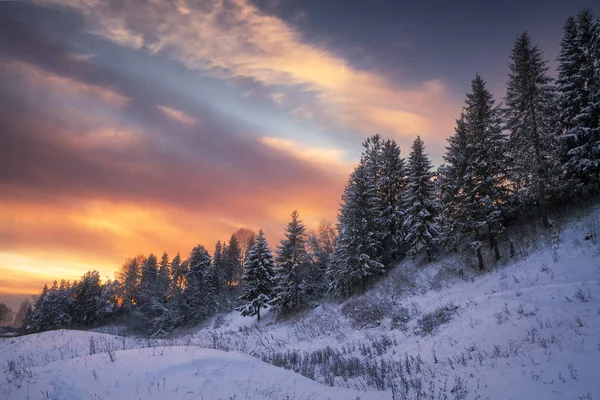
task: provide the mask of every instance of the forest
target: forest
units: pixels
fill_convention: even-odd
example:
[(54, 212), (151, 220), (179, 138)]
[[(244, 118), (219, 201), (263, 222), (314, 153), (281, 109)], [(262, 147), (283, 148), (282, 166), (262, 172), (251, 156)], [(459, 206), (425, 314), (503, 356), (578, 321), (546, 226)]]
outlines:
[[(26, 300), (16, 313), (0, 303), (0, 325), (13, 321), (25, 334), (65, 328), (85, 329), (111, 323), (126, 325), (131, 332), (151, 336), (164, 336), (176, 329), (197, 325), (216, 313), (235, 310), (260, 320), (262, 310), (269, 308), (284, 315), (313, 307), (326, 299), (343, 299), (363, 293), (407, 256), (425, 265), (445, 253), (468, 253), (474, 269), (482, 272), (491, 267), (487, 252), (496, 260), (514, 257), (514, 244), (506, 228), (530, 219), (539, 220), (545, 228), (552, 228), (549, 212), (597, 197), (600, 187), (600, 21), (590, 10), (584, 10), (565, 21), (556, 74), (551, 74), (543, 53), (526, 31), (515, 40), (510, 57), (505, 97), (496, 100), (481, 75), (475, 75), (453, 133), (448, 139), (443, 163), (435, 171), (422, 138), (417, 136), (408, 152), (393, 141), (376, 134), (363, 141), (363, 152), (344, 189), (336, 224), (324, 221), (313, 231), (308, 231), (301, 219), (301, 211), (292, 211), (283, 239), (275, 248), (268, 243), (262, 230), (241, 229), (209, 250), (200, 243), (187, 254), (138, 255), (125, 260), (113, 280), (102, 281), (98, 271), (90, 271), (74, 282), (63, 280), (44, 287), (33, 301)], [(508, 243), (506, 253), (499, 244)]]

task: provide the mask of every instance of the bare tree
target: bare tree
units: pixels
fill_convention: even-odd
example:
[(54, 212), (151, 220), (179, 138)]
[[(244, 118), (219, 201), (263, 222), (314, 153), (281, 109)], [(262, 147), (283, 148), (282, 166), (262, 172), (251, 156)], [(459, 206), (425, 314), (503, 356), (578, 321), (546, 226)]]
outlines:
[(253, 230), (246, 228), (240, 228), (233, 234), (237, 240), (241, 253), (240, 252), (242, 264), (245, 262), (248, 252), (252, 246), (255, 242), (256, 234)]
[(14, 313), (13, 313), (12, 309), (2, 302), (1, 304), (0, 302), (0, 326), (5, 326), (12, 322)]

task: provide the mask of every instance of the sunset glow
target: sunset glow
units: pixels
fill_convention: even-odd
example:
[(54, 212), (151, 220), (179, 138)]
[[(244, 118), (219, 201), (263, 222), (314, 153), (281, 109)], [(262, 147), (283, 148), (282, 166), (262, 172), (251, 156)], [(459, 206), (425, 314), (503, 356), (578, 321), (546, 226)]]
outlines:
[[(421, 11), (364, 3), (365, 27), (359, 24), (361, 13), (355, 10), (323, 22), (311, 8), (323, 6), (315, 3), (241, 0), (177, 1), (38, 0), (19, 2), (0, 2), (0, 270), (0, 298), (13, 306), (55, 279), (75, 280), (90, 269), (110, 278), (127, 257), (149, 253), (187, 256), (194, 245), (203, 244), (211, 253), (217, 240), (225, 240), (238, 228), (262, 229), (273, 246), (282, 236), (291, 211), (297, 209), (310, 230), (322, 220), (335, 221), (343, 188), (361, 152), (361, 142), (373, 133), (397, 140), (405, 158), (416, 135), (421, 135), (435, 164), (441, 163), (447, 137), (452, 133), (473, 73), (485, 73), (493, 89), (502, 86), (507, 78), (506, 59), (512, 39), (524, 29), (543, 30), (545, 24), (503, 27), (504, 43), (488, 50), (501, 68), (466, 52), (482, 54), (476, 43), (462, 46), (464, 54), (447, 55), (454, 60), (465, 55), (465, 64), (445, 65), (440, 58), (452, 44), (440, 28), (428, 44), (415, 40), (420, 28), (403, 15)], [(564, 10), (554, 12), (547, 50), (548, 58), (555, 58)], [(394, 30), (386, 33), (377, 29), (376, 14), (395, 14)]]

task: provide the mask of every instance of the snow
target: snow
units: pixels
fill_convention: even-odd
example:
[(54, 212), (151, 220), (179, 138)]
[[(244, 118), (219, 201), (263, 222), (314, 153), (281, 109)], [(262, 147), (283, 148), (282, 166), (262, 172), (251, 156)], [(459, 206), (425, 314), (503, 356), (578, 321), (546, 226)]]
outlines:
[[(352, 299), (372, 310), (383, 304), (383, 317), (365, 312), (366, 323), (361, 329), (353, 328), (353, 321), (343, 313), (343, 304), (325, 303), (299, 316), (279, 319), (266, 309), (259, 324), (255, 318), (241, 316), (236, 312), (215, 317), (201, 329), (172, 339), (152, 340), (91, 332), (63, 330), (0, 340), (0, 399), (185, 399), (322, 399), (393, 399), (389, 384), (378, 392), (366, 375), (343, 378), (316, 364), (312, 380), (302, 376), (304, 364), (287, 362), (286, 354), (312, 355), (329, 350), (330, 358), (356, 359), (362, 362), (398, 362), (410, 358), (422, 360), (418, 371), (412, 370), (410, 379), (422, 382), (423, 399), (445, 393), (448, 399), (531, 399), (600, 399), (600, 384), (597, 368), (600, 363), (600, 242), (596, 235), (600, 220), (600, 211), (561, 226), (557, 221), (555, 234), (527, 237), (515, 243), (517, 256), (512, 260), (504, 260), (490, 272), (479, 274), (467, 264), (476, 262), (453, 255), (423, 268), (404, 262), (373, 289), (361, 297)], [(450, 303), (458, 307), (450, 322), (440, 325), (433, 334), (422, 336), (416, 333), (422, 316)], [(401, 307), (407, 308), (410, 318), (403, 329), (395, 328), (390, 316)], [(488, 267), (494, 255), (486, 254)], [(416, 397), (411, 387), (408, 398)], [(288, 367), (284, 369), (261, 360)]]

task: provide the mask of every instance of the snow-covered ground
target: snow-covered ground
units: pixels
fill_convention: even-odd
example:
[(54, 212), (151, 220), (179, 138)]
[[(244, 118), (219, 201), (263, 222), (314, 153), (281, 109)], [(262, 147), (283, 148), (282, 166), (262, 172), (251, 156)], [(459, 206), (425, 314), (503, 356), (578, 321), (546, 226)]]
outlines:
[(370, 292), (341, 304), (326, 303), (302, 315), (282, 321), (267, 313), (260, 323), (236, 313), (216, 316), (206, 328), (172, 339), (151, 340), (80, 331), (58, 331), (0, 340), (0, 399), (172, 399), (390, 399), (394, 398), (451, 399), (600, 399), (600, 238), (595, 236), (600, 223), (599, 211), (537, 237), (515, 243), (516, 257), (504, 261), (485, 274), (476, 274), (463, 258), (452, 256), (422, 268), (403, 262)]

